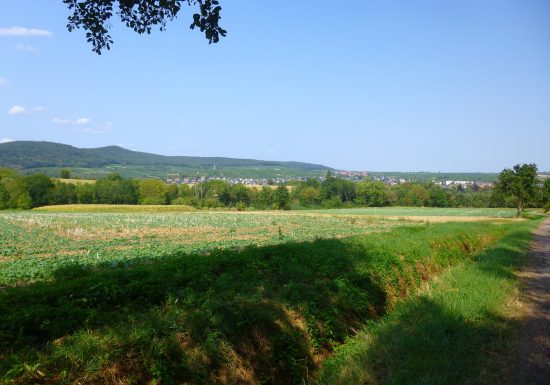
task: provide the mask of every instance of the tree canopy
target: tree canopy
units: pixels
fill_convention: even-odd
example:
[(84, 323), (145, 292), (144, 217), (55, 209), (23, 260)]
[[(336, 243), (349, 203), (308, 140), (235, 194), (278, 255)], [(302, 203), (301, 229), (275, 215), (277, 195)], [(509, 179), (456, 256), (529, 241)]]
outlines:
[(545, 212), (546, 212), (550, 211), (550, 177), (547, 177), (543, 185), (542, 192), (542, 201)]
[(537, 168), (536, 164), (517, 164), (511, 169), (505, 169), (499, 174), (498, 181), (496, 185), (496, 190), (512, 197), (516, 205), (518, 218), (520, 216), (525, 206), (535, 199), (536, 195), (537, 179)]
[(113, 17), (118, 16), (121, 22), (139, 34), (145, 33), (150, 34), (153, 27), (158, 27), (161, 31), (165, 29), (167, 21), (173, 21), (181, 11), (182, 5), (186, 3), (190, 6), (198, 6), (197, 12), (193, 14), (193, 20), (190, 26), (191, 29), (199, 29), (210, 43), (217, 43), (221, 36), (226, 36), (226, 32), (219, 24), (221, 7), (218, 0), (158, 0), (154, 1), (148, 0), (63, 0), (72, 13), (68, 18), (67, 27), (69, 31), (82, 28), (86, 31), (87, 41), (92, 44), (94, 53), (101, 54), (104, 49), (109, 50), (113, 41), (109, 31)]

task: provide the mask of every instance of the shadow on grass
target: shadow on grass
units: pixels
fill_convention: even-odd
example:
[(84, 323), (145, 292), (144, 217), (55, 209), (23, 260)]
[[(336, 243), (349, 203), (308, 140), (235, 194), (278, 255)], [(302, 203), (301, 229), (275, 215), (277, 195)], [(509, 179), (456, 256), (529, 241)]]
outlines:
[(164, 383), (260, 383), (284, 384), (299, 383), (335, 343), (340, 342), (355, 328), (383, 312), (386, 300), (383, 292), (368, 273), (357, 271), (356, 261), (369, 258), (364, 249), (339, 240), (318, 240), (311, 242), (247, 248), (240, 251), (218, 251), (205, 255), (179, 255), (122, 266), (88, 268), (76, 266), (56, 271), (53, 281), (6, 289), (0, 291), (0, 375), (30, 382), (69, 382), (84, 375), (96, 382), (119, 382), (144, 383), (154, 380)]
[(342, 384), (431, 384), (505, 384), (510, 383), (511, 351), (518, 345), (513, 336), (518, 332), (519, 322), (507, 316), (506, 304), (509, 300), (517, 283), (514, 271), (526, 262), (526, 253), (535, 223), (510, 231), (492, 247), (476, 255), (473, 263), (464, 264), (444, 274), (424, 293), (406, 300), (397, 306), (395, 310), (379, 321), (369, 325), (354, 338), (339, 348), (335, 355), (325, 363), (319, 384), (335, 385)]
[[(490, 313), (483, 313), (478, 320), (473, 321), (426, 297), (419, 297), (402, 308), (398, 317), (390, 317), (369, 330), (375, 337), (366, 334), (344, 348), (347, 353), (329, 362), (325, 368), (325, 375), (321, 381), (322, 384), (412, 384), (438, 385), (490, 383), (496, 385), (495, 379), (499, 373), (489, 373), (487, 359), (494, 354), (502, 354), (501, 339), (507, 335), (511, 326), (509, 321)], [(479, 381), (485, 377), (489, 382)]]

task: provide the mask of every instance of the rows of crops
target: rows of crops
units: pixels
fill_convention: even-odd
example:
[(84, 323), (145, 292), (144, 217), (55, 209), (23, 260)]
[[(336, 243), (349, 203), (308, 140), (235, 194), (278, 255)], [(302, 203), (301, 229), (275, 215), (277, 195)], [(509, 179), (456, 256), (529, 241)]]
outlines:
[(296, 215), (222, 213), (217, 212), (165, 213), (150, 214), (96, 213), (59, 213), (9, 212), (0, 215), (0, 284), (9, 285), (25, 281), (47, 279), (59, 268), (71, 264), (95, 265), (100, 264), (124, 265), (138, 259), (167, 257), (184, 253), (205, 253), (213, 249), (243, 247), (251, 245), (265, 245), (322, 238), (330, 238), (382, 231), (399, 226), (410, 226), (410, 222), (376, 219), (365, 217)]
[(516, 216), (516, 209), (504, 208), (450, 208), (428, 207), (369, 207), (367, 208), (333, 209), (311, 211), (314, 212), (332, 214), (359, 215), (392, 216), (435, 216), (458, 217), (478, 217), (501, 218), (512, 218)]

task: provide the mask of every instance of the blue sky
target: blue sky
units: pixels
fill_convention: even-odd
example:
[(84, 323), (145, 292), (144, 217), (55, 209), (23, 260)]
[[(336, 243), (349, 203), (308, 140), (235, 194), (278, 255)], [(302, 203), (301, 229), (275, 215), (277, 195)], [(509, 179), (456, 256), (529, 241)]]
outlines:
[(550, 170), (550, 2), (546, 0), (381, 1), (262, 1), (222, 0), (222, 24), (228, 31), (228, 37), (210, 46), (199, 32), (189, 30), (192, 10), (185, 7), (176, 22), (168, 24), (167, 31), (141, 37), (114, 21), (112, 31), (115, 45), (101, 57), (92, 52), (81, 31), (69, 33), (65, 28), (68, 11), (61, 0), (41, 1), (0, 1), (0, 140), (49, 140), (87, 148), (115, 144), (135, 150), (171, 155), (221, 156), (314, 162), (342, 169), (389, 171), (498, 171), (517, 163), (536, 162), (541, 170)]

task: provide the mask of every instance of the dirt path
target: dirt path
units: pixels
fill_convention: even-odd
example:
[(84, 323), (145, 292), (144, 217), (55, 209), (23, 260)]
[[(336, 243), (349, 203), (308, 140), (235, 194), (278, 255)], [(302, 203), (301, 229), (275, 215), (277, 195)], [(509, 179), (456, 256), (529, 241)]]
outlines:
[(547, 219), (535, 232), (530, 252), (531, 265), (520, 274), (525, 284), (525, 290), (523, 296), (523, 300), (525, 307), (525, 317), (522, 327), (522, 338), (518, 365), (518, 369), (515, 373), (518, 377), (517, 384), (534, 385), (550, 384), (550, 219)]

